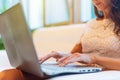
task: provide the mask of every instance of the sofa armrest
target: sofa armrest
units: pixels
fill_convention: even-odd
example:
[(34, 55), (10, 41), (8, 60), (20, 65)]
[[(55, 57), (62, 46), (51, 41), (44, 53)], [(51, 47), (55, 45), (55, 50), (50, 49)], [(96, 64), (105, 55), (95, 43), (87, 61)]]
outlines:
[(84, 26), (84, 24), (76, 24), (72, 25), (62, 26), (57, 27), (43, 28), (38, 29), (34, 31), (33, 36), (33, 40), (35, 47), (35, 48), (37, 52), (39, 57), (39, 54), (45, 55), (46, 54), (53, 50), (68, 52), (71, 51), (71, 50), (76, 43), (77, 42), (80, 40), (80, 35), (81, 37), (82, 30)]

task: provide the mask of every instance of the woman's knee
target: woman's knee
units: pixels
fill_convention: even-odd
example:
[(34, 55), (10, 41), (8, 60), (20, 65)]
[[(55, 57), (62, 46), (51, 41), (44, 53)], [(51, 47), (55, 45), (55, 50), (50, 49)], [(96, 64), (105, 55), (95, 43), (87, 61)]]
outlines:
[(23, 75), (21, 71), (17, 69), (9, 69), (11, 70), (7, 70), (0, 72), (0, 80), (24, 80), (24, 79)]

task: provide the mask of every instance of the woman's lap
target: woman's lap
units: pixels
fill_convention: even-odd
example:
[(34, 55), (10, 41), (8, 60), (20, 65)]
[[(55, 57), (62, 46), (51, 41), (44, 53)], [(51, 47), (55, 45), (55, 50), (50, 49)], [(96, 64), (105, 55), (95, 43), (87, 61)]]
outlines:
[(24, 80), (24, 79), (23, 75), (21, 71), (17, 69), (9, 69), (11, 70), (7, 70), (0, 72), (0, 80)]

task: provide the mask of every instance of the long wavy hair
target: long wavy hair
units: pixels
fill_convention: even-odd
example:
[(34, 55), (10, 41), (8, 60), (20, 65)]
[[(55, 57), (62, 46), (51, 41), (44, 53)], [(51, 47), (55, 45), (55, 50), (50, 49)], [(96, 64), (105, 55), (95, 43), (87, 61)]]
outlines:
[[(114, 31), (116, 34), (120, 36), (120, 0), (110, 0), (110, 9), (111, 7), (109, 14), (110, 19), (115, 23)], [(94, 6), (96, 17), (97, 15), (97, 19), (103, 19), (104, 17), (104, 16), (103, 12), (96, 10), (98, 9)]]

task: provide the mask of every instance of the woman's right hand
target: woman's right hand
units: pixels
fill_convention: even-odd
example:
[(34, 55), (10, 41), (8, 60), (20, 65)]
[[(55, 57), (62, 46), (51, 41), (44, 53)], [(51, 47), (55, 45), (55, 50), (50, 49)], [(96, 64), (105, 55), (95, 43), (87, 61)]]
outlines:
[(70, 54), (68, 54), (63, 52), (55, 51), (51, 51), (50, 53), (45, 56), (41, 58), (40, 57), (40, 61), (39, 59), (40, 63), (42, 63), (49, 59), (49, 58), (53, 58), (52, 57), (56, 59), (56, 61), (57, 61), (62, 58), (64, 58)]

